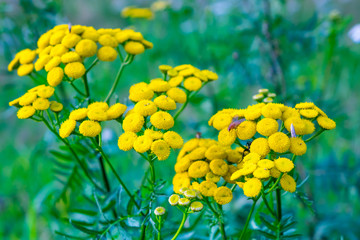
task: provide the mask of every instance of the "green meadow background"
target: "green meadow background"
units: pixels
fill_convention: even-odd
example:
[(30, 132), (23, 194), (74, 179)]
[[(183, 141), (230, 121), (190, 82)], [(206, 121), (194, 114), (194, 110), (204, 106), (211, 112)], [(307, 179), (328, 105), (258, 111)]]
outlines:
[[(9, 101), (21, 95), (34, 84), (29, 77), (17, 77), (16, 72), (7, 73), (7, 65), (16, 52), (24, 48), (35, 48), (38, 37), (53, 26), (66, 23), (88, 25), (97, 28), (122, 28), (131, 27), (142, 33), (146, 39), (154, 43), (154, 48), (137, 57), (125, 71), (116, 93), (121, 102), (127, 103), (128, 89), (132, 84), (161, 76), (157, 66), (161, 64), (177, 65), (189, 63), (201, 69), (211, 69), (219, 75), (219, 80), (205, 86), (176, 122), (176, 130), (187, 140), (194, 137), (197, 131), (205, 137), (216, 137), (216, 131), (207, 125), (207, 121), (215, 112), (224, 108), (244, 108), (253, 102), (251, 97), (261, 88), (268, 88), (279, 95), (276, 101), (283, 101), (292, 106), (299, 101), (313, 101), (337, 122), (337, 128), (323, 134), (309, 145), (307, 154), (299, 158), (297, 165), (301, 178), (308, 180), (299, 188), (308, 198), (293, 194), (285, 194), (283, 212), (295, 215), (297, 232), (303, 234), (302, 239), (360, 239), (360, 162), (360, 104), (360, 43), (355, 43), (348, 35), (349, 30), (360, 21), (360, 2), (356, 0), (208, 0), (180, 0), (170, 2), (168, 7), (155, 11), (153, 19), (126, 19), (120, 16), (125, 6), (150, 7), (154, 1), (79, 0), (75, 1), (15, 0), (2, 0), (0, 4), (0, 189), (0, 239), (65, 239), (54, 234), (55, 230), (67, 229), (68, 233), (78, 233), (65, 222), (67, 208), (83, 204), (69, 194), (70, 202), (65, 203), (55, 198), (54, 193), (59, 187), (54, 174), (54, 156), (48, 151), (56, 149), (60, 145), (51, 133), (41, 124), (28, 120), (17, 120), (16, 109), (8, 106)], [(108, 125), (104, 130), (106, 134), (106, 149), (119, 172), (133, 190), (139, 185), (148, 164), (134, 154), (121, 152), (116, 145), (121, 130), (119, 125)], [(115, 62), (97, 64), (90, 76), (90, 86), (93, 95), (103, 100), (115, 76), (118, 67)], [(228, 233), (239, 231), (244, 224), (251, 202), (247, 201), (241, 190), (237, 190), (233, 202), (224, 208)], [(166, 193), (171, 194), (171, 181), (176, 154), (172, 153), (171, 158), (164, 162), (156, 162), (157, 176), (167, 180)], [(159, 197), (158, 204), (165, 207), (170, 213), (163, 229), (177, 228), (180, 215), (166, 201), (166, 197)], [(207, 239), (207, 223), (196, 227), (196, 237), (203, 236)], [(193, 231), (186, 236), (190, 239), (196, 238)]]

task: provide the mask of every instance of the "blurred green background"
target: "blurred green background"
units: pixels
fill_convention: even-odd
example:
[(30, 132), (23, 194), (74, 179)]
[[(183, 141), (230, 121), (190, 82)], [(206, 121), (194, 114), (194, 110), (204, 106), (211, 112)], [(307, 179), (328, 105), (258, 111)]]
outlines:
[[(298, 101), (313, 101), (338, 123), (334, 131), (326, 132), (309, 146), (307, 154), (299, 158), (298, 169), (303, 179), (309, 178), (301, 188), (313, 203), (311, 210), (300, 196), (286, 194), (284, 204), (284, 212), (293, 214), (297, 220), (297, 231), (303, 234), (303, 239), (360, 239), (360, 205), (359, 200), (360, 172), (359, 167), (360, 123), (360, 86), (359, 75), (360, 44), (348, 36), (349, 30), (360, 21), (360, 2), (356, 0), (247, 0), (203, 1), (182, 0), (168, 2), (167, 7), (154, 11), (154, 19), (126, 19), (120, 16), (122, 9), (128, 5), (150, 8), (155, 1), (80, 0), (76, 1), (4, 0), (0, 3), (0, 109), (0, 160), (0, 239), (63, 239), (53, 233), (62, 227), (57, 218), (63, 216), (64, 202), (54, 200), (53, 193), (57, 186), (53, 170), (53, 156), (48, 151), (58, 147), (56, 140), (44, 126), (29, 120), (17, 120), (16, 109), (8, 107), (8, 102), (17, 97), (34, 85), (31, 79), (7, 72), (7, 65), (16, 52), (24, 48), (35, 48), (38, 37), (53, 26), (66, 23), (88, 25), (97, 28), (120, 28), (133, 27), (154, 44), (154, 48), (135, 58), (134, 63), (126, 69), (116, 93), (122, 102), (126, 102), (129, 87), (134, 83), (161, 76), (157, 66), (161, 64), (178, 65), (188, 63), (202, 69), (210, 69), (219, 74), (219, 80), (206, 86), (181, 116), (176, 128), (186, 140), (194, 137), (198, 131), (205, 137), (216, 137), (216, 131), (207, 126), (207, 120), (217, 111), (223, 108), (243, 108), (253, 103), (251, 97), (260, 88), (268, 88), (279, 95), (278, 100), (293, 106)], [(106, 149), (119, 172), (134, 189), (138, 186), (147, 164), (131, 153), (121, 153), (116, 144), (120, 130), (118, 126), (107, 126)], [(90, 78), (92, 93), (102, 99), (108, 90), (117, 70), (116, 63), (102, 63), (97, 65)], [(233, 205), (224, 207), (228, 232), (239, 231), (245, 220), (250, 204), (238, 189)], [(170, 194), (175, 153), (167, 162), (157, 162), (158, 177), (168, 180), (166, 192)], [(169, 213), (169, 223), (179, 221), (176, 211)], [(197, 236), (207, 234), (206, 224), (199, 227)], [(164, 197), (158, 199), (158, 203), (170, 209)], [(194, 239), (194, 231), (186, 236)]]

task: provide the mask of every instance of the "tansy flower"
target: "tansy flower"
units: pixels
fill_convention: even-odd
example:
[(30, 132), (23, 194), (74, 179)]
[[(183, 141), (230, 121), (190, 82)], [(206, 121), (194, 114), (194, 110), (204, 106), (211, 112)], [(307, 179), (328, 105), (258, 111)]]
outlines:
[(270, 171), (267, 169), (260, 167), (258, 167), (253, 173), (254, 177), (261, 179), (264, 179), (270, 177)]
[(212, 126), (216, 129), (219, 130), (221, 130), (228, 127), (232, 121), (232, 117), (228, 114), (216, 113), (218, 114), (215, 114), (212, 122)]
[(60, 137), (65, 138), (69, 136), (74, 130), (76, 125), (76, 121), (74, 120), (69, 119), (65, 121), (61, 124), (59, 131), (59, 133)]
[(76, 121), (81, 120), (87, 117), (87, 116), (88, 109), (86, 108), (78, 108), (80, 109), (76, 109), (70, 112), (69, 119), (74, 120)]
[(282, 112), (279, 107), (275, 104), (270, 104), (272, 103), (265, 105), (261, 110), (262, 115), (266, 118), (280, 119), (282, 116)]
[(159, 111), (155, 113), (150, 117), (150, 121), (153, 126), (159, 129), (167, 130), (173, 127), (174, 125), (174, 120), (172, 116), (168, 113), (163, 111)]
[(250, 152), (254, 152), (259, 154), (261, 157), (265, 157), (270, 151), (270, 149), (268, 141), (266, 138), (257, 138), (251, 143), (250, 148)]
[(34, 65), (32, 64), (24, 64), (20, 66), (19, 67), (17, 71), (18, 76), (21, 76), (19, 77), (29, 75), (33, 70), (34, 69)]
[(290, 175), (286, 174), (284, 174), (280, 180), (280, 184), (281, 186), (284, 190), (293, 193), (291, 192), (295, 192), (296, 188), (296, 183), (294, 179)]
[(236, 172), (239, 169), (236, 166), (232, 165), (228, 165), (229, 169), (226, 175), (224, 176), (223, 177), (225, 181), (231, 184), (235, 184), (235, 181), (231, 180), (231, 178), (232, 174)]
[(196, 148), (186, 155), (190, 160), (197, 160), (204, 159), (205, 157), (205, 153), (207, 150), (207, 148), (205, 147), (199, 147), (197, 148)]
[(221, 178), (219, 177), (221, 176), (216, 175), (212, 172), (208, 172), (205, 177), (207, 179), (205, 180), (211, 181), (215, 183), (219, 182)]
[(279, 129), (279, 125), (277, 121), (272, 118), (264, 118), (258, 122), (256, 126), (256, 130), (262, 135), (265, 136), (269, 136), (275, 133)]
[(315, 104), (311, 102), (301, 102), (303, 103), (299, 103), (295, 105), (295, 108), (300, 109), (307, 109), (314, 108)]
[(29, 118), (35, 114), (36, 110), (33, 106), (25, 106), (21, 108), (17, 111), (17, 117), (20, 119), (25, 119)]
[(273, 161), (266, 159), (262, 159), (264, 160), (261, 160), (258, 162), (257, 163), (258, 166), (265, 169), (270, 169), (274, 167), (275, 165)]
[(247, 140), (253, 137), (256, 133), (256, 123), (252, 121), (244, 121), (236, 128), (236, 132), (237, 136), (240, 140)]
[(46, 110), (50, 107), (50, 103), (48, 99), (44, 98), (37, 98), (32, 104), (35, 109), (38, 110)]
[(281, 172), (287, 172), (291, 171), (294, 167), (294, 163), (289, 159), (285, 158), (279, 158), (274, 161), (275, 165), (276, 168)]
[(97, 55), (98, 59), (102, 61), (113, 61), (117, 58), (117, 54), (116, 50), (112, 47), (108, 46), (103, 46), (105, 47), (102, 47), (98, 50)]
[(305, 142), (300, 138), (296, 137), (297, 138), (290, 138), (290, 152), (298, 156), (300, 156), (306, 153), (307, 150), (307, 146)]
[(27, 93), (26, 93), (22, 96), (19, 98), (19, 105), (24, 106), (29, 105), (34, 102), (37, 98), (37, 94), (33, 92), (29, 92)]
[(76, 44), (75, 50), (80, 56), (85, 57), (90, 57), (96, 54), (97, 49), (97, 45), (96, 44), (93, 40), (88, 39), (84, 39), (80, 41)]
[(221, 130), (218, 135), (218, 142), (222, 145), (229, 146), (233, 144), (235, 142), (236, 138), (236, 131), (235, 129), (231, 129), (230, 131), (226, 128), (225, 128)]
[(130, 41), (128, 41), (125, 45), (124, 49), (128, 54), (137, 55), (143, 53), (145, 50), (144, 45), (138, 42)]
[(184, 196), (186, 196), (188, 198), (195, 198), (197, 196), (195, 191), (194, 190), (188, 189), (189, 190), (184, 191)]
[(149, 84), (148, 87), (155, 92), (165, 92), (169, 90), (170, 88), (170, 86), (168, 82), (163, 80), (160, 78), (155, 78), (157, 79), (152, 79)]
[(164, 140), (169, 144), (171, 148), (176, 149), (177, 149), (181, 148), (183, 144), (183, 140), (181, 136), (177, 133), (173, 131), (167, 131), (163, 136)]
[(230, 179), (233, 180), (235, 180), (241, 177), (242, 176), (248, 175), (252, 173), (256, 170), (257, 166), (255, 163), (245, 163), (242, 169), (235, 171), (232, 175)]
[(56, 45), (52, 48), (50, 52), (50, 56), (60, 56), (60, 57), (69, 50), (65, 47), (65, 46), (61, 44), (58, 44)]
[(223, 176), (227, 174), (228, 170), (229, 169), (227, 164), (224, 160), (220, 159), (216, 159), (211, 161), (209, 166), (211, 171), (215, 174), (218, 175)]
[(201, 202), (197, 201), (193, 202), (192, 202), (190, 206), (190, 209), (195, 212), (201, 211), (203, 208), (203, 204)]
[(206, 150), (205, 154), (206, 158), (210, 160), (217, 159), (221, 159), (226, 158), (226, 153), (223, 147), (222, 147), (218, 145), (212, 145)]
[(79, 62), (71, 62), (66, 65), (64, 69), (65, 73), (68, 77), (76, 79), (82, 77), (85, 73), (86, 70), (83, 64)]
[(165, 95), (160, 95), (162, 96), (157, 97), (154, 99), (154, 103), (155, 103), (157, 107), (163, 110), (172, 110), (176, 109), (176, 105), (175, 101), (171, 98)]
[(133, 147), (136, 152), (143, 153), (149, 150), (150, 149), (153, 142), (153, 139), (148, 136), (144, 135), (139, 137), (134, 141)]
[(177, 162), (174, 167), (175, 171), (175, 172), (179, 173), (187, 171), (191, 163), (189, 158), (188, 157), (184, 157), (177, 161)]
[(50, 104), (50, 110), (54, 112), (58, 112), (62, 111), (63, 107), (64, 106), (60, 103), (55, 101), (51, 101)]
[(329, 130), (334, 129), (336, 127), (336, 123), (331, 119), (327, 117), (321, 116), (320, 115), (317, 119), (317, 121), (320, 127), (324, 129)]
[(291, 125), (292, 123), (295, 129), (296, 134), (300, 135), (304, 135), (306, 132), (306, 124), (304, 120), (300, 118), (294, 117), (289, 117), (284, 123), (284, 124), (286, 128), (290, 133), (291, 129)]
[(99, 108), (94, 108), (96, 109), (90, 109), (87, 113), (87, 115), (90, 120), (99, 121), (105, 121), (109, 118), (107, 118), (107, 114), (103, 109)]
[(144, 117), (137, 113), (133, 113), (129, 115), (128, 115), (124, 118), (122, 126), (124, 131), (126, 131), (139, 132), (142, 128), (145, 122), (144, 119)]
[(290, 141), (289, 137), (285, 134), (281, 132), (277, 132), (273, 134), (268, 138), (269, 147), (276, 152), (281, 153), (283, 153), (289, 150), (290, 146)]
[(195, 178), (199, 178), (203, 177), (210, 171), (208, 162), (202, 161), (194, 161), (190, 166), (188, 170), (189, 177)]
[(231, 163), (237, 163), (242, 160), (242, 153), (241, 155), (240, 151), (233, 149), (229, 149), (227, 150), (226, 151), (227, 157), (227, 161)]
[(42, 98), (49, 98), (54, 94), (55, 90), (53, 87), (48, 86), (44, 86), (40, 88), (36, 92), (38, 96)]
[(314, 118), (318, 115), (318, 111), (317, 111), (313, 109), (303, 109), (299, 111), (300, 115), (306, 118)]
[(106, 111), (107, 117), (109, 119), (116, 119), (120, 117), (125, 112), (127, 108), (126, 105), (119, 103), (117, 103), (113, 105)]
[(305, 123), (305, 128), (304, 135), (311, 134), (315, 131), (315, 127), (314, 122), (313, 124), (310, 120), (304, 119), (303, 118), (303, 122)]
[(103, 110), (104, 111), (108, 110), (109, 108), (108, 104), (105, 102), (94, 102), (89, 105), (88, 106), (88, 110), (99, 109)]
[(49, 71), (55, 67), (59, 66), (61, 62), (61, 58), (60, 56), (56, 56), (54, 57), (45, 64), (45, 71), (49, 72)]
[(248, 107), (245, 112), (244, 116), (246, 120), (255, 120), (261, 117), (261, 109), (258, 105), (254, 105), (252, 106), (248, 106)]
[(87, 120), (86, 120), (82, 122), (79, 127), (79, 131), (83, 136), (90, 137), (94, 137), (100, 134), (101, 130), (101, 127), (99, 123), (95, 121)]
[(159, 161), (165, 160), (169, 157), (170, 153), (170, 148), (168, 144), (163, 140), (157, 140), (153, 142), (151, 146), (151, 150), (157, 157)]
[(61, 61), (66, 64), (68, 63), (75, 62), (80, 62), (81, 60), (81, 58), (79, 54), (75, 52), (71, 51), (66, 53), (61, 56)]
[(184, 84), (185, 89), (186, 89), (190, 91), (196, 91), (200, 89), (202, 85), (201, 80), (199, 78), (193, 77), (189, 77), (185, 79)]
[(134, 102), (138, 102), (142, 100), (149, 100), (153, 98), (154, 94), (154, 92), (150, 89), (146, 83), (142, 82), (140, 83), (138, 83), (131, 86), (129, 92), (129, 99)]
[(52, 57), (48, 55), (44, 55), (44, 56), (39, 57), (35, 63), (34, 66), (36, 71), (38, 71), (42, 70), (47, 63), (52, 59)]
[(182, 206), (186, 206), (190, 204), (190, 200), (187, 198), (181, 198), (180, 200), (179, 198), (178, 204)]
[(144, 131), (144, 135), (146, 135), (150, 137), (154, 140), (161, 139), (163, 137), (163, 133), (160, 131), (155, 131), (151, 129), (147, 129)]
[(232, 191), (227, 187), (224, 186), (217, 188), (214, 193), (214, 198), (217, 203), (221, 205), (229, 204), (228, 203), (232, 201), (233, 196)]
[(189, 152), (193, 150), (194, 149), (199, 146), (200, 139), (196, 138), (192, 139), (186, 142), (183, 147), (182, 149), (187, 152)]
[(300, 116), (299, 112), (295, 109), (290, 107), (286, 107), (286, 110), (284, 111), (282, 115), (282, 119), (284, 122), (289, 118), (293, 117), (298, 118), (300, 118)]
[(169, 70), (173, 68), (172, 67), (168, 65), (161, 65), (158, 67), (161, 72), (165, 73)]
[(65, 35), (61, 42), (61, 44), (67, 48), (70, 48), (68, 49), (75, 47), (77, 43), (81, 40), (81, 37), (79, 35), (72, 33)]
[(273, 167), (270, 171), (271, 176), (275, 178), (279, 178), (281, 174), (281, 172), (275, 167)]
[(177, 205), (180, 199), (180, 196), (176, 194), (172, 194), (168, 199), (168, 203), (169, 201), (170, 205), (175, 206)]
[(262, 184), (260, 180), (256, 178), (253, 178), (249, 179), (244, 183), (243, 188), (244, 194), (248, 197), (256, 197), (260, 193), (262, 186)]
[(199, 190), (203, 196), (207, 196), (208, 197), (213, 196), (216, 189), (217, 189), (217, 185), (214, 182), (210, 181), (203, 181), (200, 183)]
[(183, 76), (178, 76), (170, 78), (168, 82), (170, 86), (174, 88), (175, 87), (179, 86), (182, 82), (184, 78)]
[(108, 46), (112, 48), (117, 47), (118, 43), (116, 39), (117, 38), (115, 38), (109, 34), (104, 34), (100, 36), (98, 40), (99, 44), (101, 44), (103, 46)]
[(166, 212), (165, 208), (163, 207), (157, 207), (156, 209), (155, 207), (154, 214), (157, 216), (161, 216), (165, 214)]
[(47, 81), (49, 84), (49, 85), (54, 87), (60, 84), (62, 81), (64, 74), (63, 69), (59, 67), (56, 67), (54, 68), (48, 72), (47, 77)]
[(179, 103), (185, 103), (187, 99), (187, 96), (185, 92), (179, 88), (173, 87), (166, 92), (166, 94), (170, 97), (176, 102)]
[(249, 162), (257, 164), (260, 161), (261, 157), (259, 154), (255, 152), (252, 152), (250, 153), (244, 157), (243, 162), (247, 163), (251, 163)]
[(19, 60), (20, 64), (25, 64), (32, 63), (33, 61), (36, 57), (36, 51), (30, 50), (31, 49), (27, 49), (23, 50), (19, 56)]
[(128, 151), (132, 149), (135, 141), (136, 141), (137, 137), (136, 133), (132, 132), (126, 132), (119, 136), (118, 143), (118, 145), (119, 149), (124, 151)]

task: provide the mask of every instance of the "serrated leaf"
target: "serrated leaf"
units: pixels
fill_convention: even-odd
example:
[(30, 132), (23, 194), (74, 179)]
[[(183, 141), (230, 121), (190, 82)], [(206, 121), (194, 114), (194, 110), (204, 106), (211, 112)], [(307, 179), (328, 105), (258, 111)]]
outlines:
[(90, 229), (83, 226), (79, 223), (77, 223), (79, 222), (72, 219), (71, 219), (69, 220), (72, 225), (79, 230), (90, 235), (94, 236), (101, 233), (101, 231)]
[(266, 227), (275, 232), (277, 230), (277, 226), (275, 226), (270, 222), (269, 222), (262, 216), (260, 216), (260, 221), (261, 219), (262, 223), (264, 223)]
[(282, 239), (286, 239), (299, 238), (303, 235), (300, 234), (292, 234), (288, 235), (284, 235), (283, 234)]
[(56, 230), (55, 229), (55, 234), (57, 234), (64, 237), (72, 239), (88, 239), (88, 237), (81, 237), (73, 236), (68, 234), (62, 233)]
[(57, 158), (67, 161), (72, 161), (72, 155), (68, 153), (69, 154), (66, 154), (63, 152), (58, 151), (54, 150), (50, 150), (49, 152)]
[(277, 237), (265, 231), (261, 230), (255, 230), (266, 237), (270, 239), (276, 239)]
[(72, 209), (71, 208), (70, 213), (79, 213), (87, 216), (91, 216), (92, 217), (97, 216), (98, 212), (93, 210), (87, 209)]

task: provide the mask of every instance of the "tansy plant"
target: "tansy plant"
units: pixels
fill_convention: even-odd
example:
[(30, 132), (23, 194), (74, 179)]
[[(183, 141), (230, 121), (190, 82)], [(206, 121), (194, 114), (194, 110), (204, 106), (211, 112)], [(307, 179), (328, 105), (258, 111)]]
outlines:
[[(86, 191), (85, 177), (93, 190), (84, 197), (91, 202), (89, 206), (69, 213), (66, 219), (84, 234), (86, 239), (101, 239), (123, 234), (118, 229), (128, 224), (132, 227), (127, 234), (147, 240), (154, 232), (160, 232), (163, 220), (161, 216), (163, 212), (161, 207), (155, 209), (153, 205), (165, 181), (156, 179), (155, 172), (155, 160), (163, 161), (168, 158), (172, 149), (180, 149), (183, 145), (183, 138), (177, 133), (171, 130), (180, 114), (195, 94), (206, 84), (217, 79), (217, 74), (208, 70), (202, 70), (187, 64), (174, 67), (163, 65), (159, 66), (162, 76), (147, 82), (136, 83), (129, 89), (129, 99), (131, 103), (126, 105), (118, 102), (110, 103), (125, 67), (133, 62), (134, 57), (153, 47), (151, 42), (144, 39), (142, 34), (131, 29), (100, 29), (84, 26), (59, 25), (40, 36), (35, 50), (26, 49), (18, 52), (8, 66), (9, 71), (17, 70), (18, 76), (29, 76), (37, 85), (18, 98), (8, 104), (18, 108), (17, 115), (19, 119), (30, 119), (43, 123), (66, 147), (60, 146), (60, 151), (52, 151), (56, 159), (56, 172), (64, 186), (57, 199), (66, 199), (68, 190), (75, 181), (80, 183)], [(144, 179), (136, 192), (130, 189), (128, 183), (121, 177), (109, 156), (103, 149), (102, 130), (109, 120), (119, 125), (123, 132), (118, 139), (119, 149), (123, 151), (134, 150), (149, 163), (149, 171), (144, 172)], [(120, 61), (118, 72), (106, 96), (92, 96), (87, 74), (94, 69), (94, 65), (104, 61)], [(118, 202), (122, 188), (129, 197), (129, 201), (126, 206)], [(114, 186), (108, 176), (107, 167), (116, 178), (119, 187)], [(75, 94), (70, 100), (63, 97), (69, 88), (74, 90), (69, 94)], [(71, 238), (71, 234), (56, 231), (60, 235)], [(154, 219), (159, 223), (156, 227), (153, 223)], [(147, 172), (152, 176), (147, 178)]]
[[(187, 196), (187, 192), (192, 191), (198, 195), (207, 208), (218, 225), (222, 239), (227, 239), (224, 224), (224, 214), (221, 206), (230, 203), (233, 199), (233, 192), (240, 188), (243, 194), (253, 201), (248, 217), (240, 235), (240, 239), (248, 239), (247, 229), (257, 203), (261, 198), (270, 215), (260, 215), (264, 228), (258, 231), (267, 238), (274, 239), (282, 239), (299, 237), (290, 230), (294, 222), (291, 218), (283, 218), (281, 203), (281, 197), (284, 192), (294, 193), (300, 180), (295, 168), (296, 157), (304, 155), (307, 150), (307, 144), (326, 130), (330, 130), (336, 128), (336, 123), (332, 120), (319, 108), (313, 102), (303, 102), (290, 107), (280, 103), (265, 103), (261, 102), (243, 109), (223, 109), (210, 118), (208, 124), (219, 131), (218, 140), (204, 139), (199, 136), (185, 143), (178, 155), (175, 170), (176, 174), (173, 179), (173, 188), (175, 193), (185, 194), (185, 198), (190, 202), (192, 198)], [(177, 195), (172, 195), (169, 199), (170, 204), (176, 203), (180, 204), (181, 198)], [(260, 89), (260, 93), (264, 99), (264, 94), (268, 94), (268, 89)], [(176, 238), (183, 227), (182, 221), (174, 239)], [(183, 211), (185, 220), (188, 212)]]

